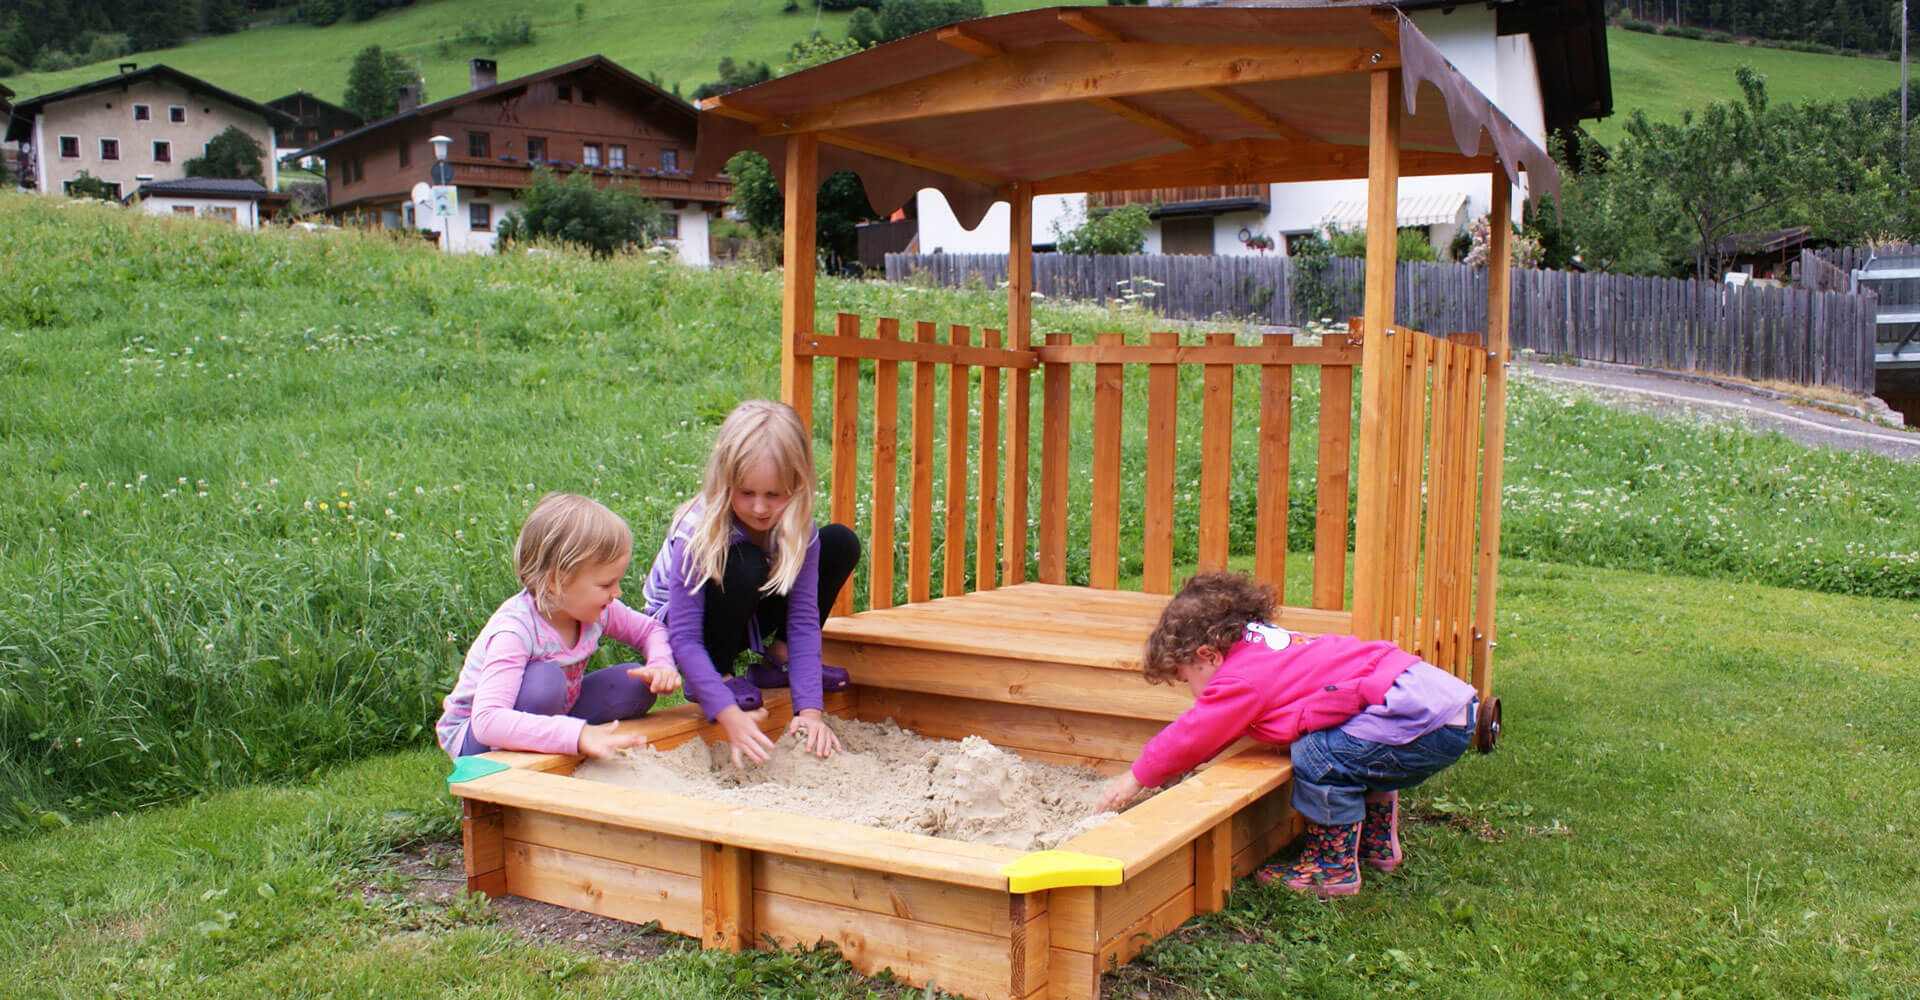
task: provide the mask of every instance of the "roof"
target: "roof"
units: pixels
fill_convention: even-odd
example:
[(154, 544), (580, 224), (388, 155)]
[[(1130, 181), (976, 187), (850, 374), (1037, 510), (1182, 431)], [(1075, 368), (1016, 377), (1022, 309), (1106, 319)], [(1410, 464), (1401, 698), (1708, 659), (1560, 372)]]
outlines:
[(778, 163), (788, 135), (811, 132), (821, 137), (820, 173), (850, 168), (860, 175), (874, 207), (885, 212), (927, 186), (941, 190), (962, 224), (971, 229), (1014, 183), (1031, 183), (1036, 194), (1213, 184), (1367, 177), (1372, 71), (1399, 68), (1405, 109), (1400, 121), (1401, 172), (1408, 175), (1504, 170), (1516, 183), (1525, 171), (1532, 197), (1558, 189), (1558, 171), (1548, 154), (1451, 65), (1406, 16), (1390, 6), (1337, 3), (1310, 7), (1080, 7), (1021, 11), (936, 29), (705, 101), (695, 173), (716, 171), (737, 149), (756, 148)]
[[(1486, 0), (1496, 10), (1499, 35), (1527, 34), (1533, 47), (1542, 95), (1544, 124), (1549, 134), (1573, 129), (1580, 120), (1603, 118), (1613, 114), (1613, 107), (1604, 0)], [(1459, 5), (1459, 0), (1392, 0), (1401, 10), (1449, 9)]]
[(30, 123), (45, 105), (98, 91), (121, 88), (135, 81), (160, 80), (171, 82), (193, 93), (203, 94), (246, 111), (261, 115), (273, 127), (293, 124), (297, 120), (286, 113), (240, 96), (191, 75), (162, 64), (113, 75), (18, 102), (13, 108), (13, 119), (6, 138), (10, 141), (26, 141), (31, 137)]
[(281, 104), (298, 100), (303, 98), (330, 112), (349, 117), (357, 121), (365, 122), (358, 113), (326, 100), (306, 91), (296, 91), (268, 101), (268, 105), (278, 109)]
[(320, 155), (333, 147), (355, 142), (375, 132), (400, 123), (442, 114), (462, 105), (511, 94), (536, 82), (590, 69), (609, 75), (619, 83), (647, 94), (656, 103), (648, 110), (663, 109), (683, 121), (685, 134), (691, 139), (699, 113), (690, 105), (601, 55), (596, 54), (477, 90), (472, 90), (376, 121), (293, 154), (297, 157)]
[[(1401, 228), (1461, 223), (1469, 201), (1468, 195), (1462, 192), (1440, 193), (1399, 197), (1397, 208), (1397, 227)], [(1334, 202), (1322, 218), (1323, 225), (1332, 225), (1348, 231), (1365, 229), (1367, 219), (1367, 201), (1363, 199), (1349, 199)]]
[(288, 196), (269, 191), (259, 182), (249, 179), (201, 178), (187, 178), (162, 181), (142, 182), (135, 193), (140, 196), (207, 197), (243, 200), (271, 200)]

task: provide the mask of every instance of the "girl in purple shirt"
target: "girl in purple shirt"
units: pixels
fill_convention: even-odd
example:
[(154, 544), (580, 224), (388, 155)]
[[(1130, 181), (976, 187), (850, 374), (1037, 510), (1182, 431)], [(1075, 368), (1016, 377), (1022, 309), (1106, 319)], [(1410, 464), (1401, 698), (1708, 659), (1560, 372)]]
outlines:
[(1159, 786), (1205, 762), (1242, 736), (1289, 747), (1293, 766), (1292, 806), (1308, 821), (1306, 847), (1293, 865), (1269, 864), (1255, 872), (1259, 881), (1329, 897), (1358, 893), (1361, 862), (1388, 873), (1401, 863), (1396, 792), (1418, 784), (1456, 761), (1472, 739), (1476, 689), (1391, 643), (1338, 635), (1306, 636), (1267, 624), (1277, 602), (1274, 589), (1243, 574), (1218, 572), (1195, 576), (1168, 605), (1146, 645), (1143, 672), (1150, 683), (1186, 682), (1196, 703), (1146, 744), (1132, 768), (1107, 784), (1100, 801), (1101, 810), (1120, 809), (1144, 789)]
[[(794, 716), (787, 733), (802, 733), (807, 750), (824, 758), (839, 749), (839, 741), (824, 720), (823, 693), (847, 686), (847, 672), (821, 662), (821, 624), (861, 554), (858, 539), (849, 528), (834, 523), (816, 530), (812, 520), (815, 476), (809, 436), (793, 408), (773, 401), (741, 403), (721, 424), (698, 494), (678, 510), (644, 587), (648, 614), (665, 621), (673, 654), (685, 677), (687, 693), (726, 733), (736, 768), (743, 757), (764, 762), (773, 743), (761, 730), (761, 688), (791, 686)], [(763, 657), (742, 676), (734, 676), (734, 659), (750, 648)]]

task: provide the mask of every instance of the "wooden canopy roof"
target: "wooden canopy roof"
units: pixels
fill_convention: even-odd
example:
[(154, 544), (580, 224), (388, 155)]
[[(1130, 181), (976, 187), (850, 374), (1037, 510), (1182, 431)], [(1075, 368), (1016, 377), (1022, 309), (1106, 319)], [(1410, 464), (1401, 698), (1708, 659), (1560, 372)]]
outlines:
[(1250, 7), (1088, 7), (1033, 10), (980, 19), (923, 33), (704, 102), (695, 172), (716, 172), (735, 151), (757, 148), (778, 164), (786, 138), (811, 133), (819, 138), (821, 175), (845, 168), (859, 173), (876, 210), (892, 210), (925, 186), (941, 189), (962, 224), (971, 227), (1018, 183), (1038, 194), (1182, 186), (1358, 178), (1368, 176), (1370, 81), (1374, 70), (1400, 69), (1405, 107), (1399, 124), (1400, 174), (1487, 173), (1497, 163), (1515, 184), (1525, 171), (1532, 197), (1558, 190), (1558, 172), (1550, 157), (1451, 64), (1408, 18), (1390, 6), (1334, 3), (1322, 6)]

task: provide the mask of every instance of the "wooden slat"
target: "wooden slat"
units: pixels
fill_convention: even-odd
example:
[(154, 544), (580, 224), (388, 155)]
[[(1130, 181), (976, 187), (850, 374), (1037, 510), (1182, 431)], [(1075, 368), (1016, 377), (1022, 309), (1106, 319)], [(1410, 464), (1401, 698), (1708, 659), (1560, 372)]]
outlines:
[(1205, 344), (1168, 345), (1151, 342), (1143, 344), (1044, 345), (1034, 348), (1033, 353), (1041, 363), (1100, 364), (1264, 365), (1269, 364), (1358, 364), (1361, 351), (1340, 338), (1318, 345), (1269, 344), (1236, 345), (1230, 335), (1216, 341), (1211, 339)]
[(872, 687), (987, 700), (1169, 722), (1192, 705), (1191, 695), (1163, 686), (1146, 684), (1135, 667), (1119, 662), (1085, 663), (1092, 655), (1068, 650), (1050, 660), (997, 656), (953, 636), (945, 648), (891, 647), (827, 640), (828, 659), (865, 678), (860, 683)]
[[(1026, 580), (1029, 472), (1028, 463), (1030, 375), (1025, 369), (1015, 371), (1009, 380), (1006, 435), (1007, 472), (1003, 532), (1006, 550), (1001, 562), (1001, 585), (1008, 585)], [(1007, 347), (1025, 351), (1031, 346), (1031, 295), (1033, 291), (1032, 232), (1032, 183), (1020, 181), (1011, 191)], [(988, 581), (980, 580), (977, 586), (986, 587)]]
[(1355, 534), (1354, 613), (1356, 630), (1364, 638), (1381, 638), (1388, 624), (1384, 618), (1385, 588), (1391, 584), (1387, 538), (1391, 452), (1384, 447), (1392, 429), (1384, 421), (1385, 409), (1397, 389), (1401, 370), (1386, 332), (1395, 318), (1396, 239), (1402, 93), (1401, 74), (1396, 68), (1372, 71), (1369, 133), (1368, 240), (1364, 302), (1362, 410)]
[(506, 814), (504, 830), (508, 840), (562, 849), (624, 863), (695, 877), (701, 874), (703, 844), (697, 841), (658, 834), (648, 830), (630, 828), (517, 809)]
[[(637, 827), (668, 835), (841, 864), (880, 869), (941, 882), (1004, 890), (1007, 880), (998, 870), (1022, 853), (994, 847), (875, 829), (802, 815), (703, 800), (563, 776), (510, 769), (464, 783), (465, 797), (594, 822)], [(683, 933), (699, 933), (697, 911), (691, 929)]]
[(850, 909), (889, 915), (923, 923), (1003, 936), (1011, 932), (1006, 892), (982, 889), (968, 889), (880, 870), (817, 862), (810, 859), (755, 853), (751, 875), (755, 892), (774, 893)]
[[(943, 595), (951, 596), (965, 591), (967, 494), (967, 464), (970, 450), (969, 437), (969, 411), (970, 375), (967, 365), (949, 365), (945, 448), (947, 459), (945, 475), (945, 519), (943, 545)], [(964, 326), (950, 326), (950, 342), (957, 347), (966, 345), (970, 339), (970, 329)]]
[[(1261, 380), (1256, 523), (1255, 576), (1274, 585), (1284, 603), (1286, 586), (1285, 569), (1289, 536), (1289, 465), (1292, 404), (1292, 367), (1273, 363), (1261, 367)], [(1269, 334), (1265, 340), (1281, 345), (1291, 345), (1292, 334)]]
[(1232, 868), (1233, 844), (1231, 819), (1225, 819), (1200, 835), (1193, 843), (1192, 878), (1195, 896), (1194, 904), (1198, 912), (1214, 912), (1223, 908), (1234, 877)]
[(702, 933), (699, 878), (628, 864), (557, 848), (515, 842), (509, 844), (506, 857), (507, 891), (516, 896), (636, 923), (657, 921), (663, 929), (696, 937)]
[[(1043, 367), (1040, 513), (1038, 565), (1040, 582), (1060, 584), (1065, 582), (1065, 565), (1068, 485), (1070, 468), (1071, 372), (1067, 364), (1048, 364)], [(1071, 342), (1068, 334), (1048, 334), (1045, 341), (1051, 346)]]
[[(1474, 587), (1474, 645), (1472, 679), (1483, 699), (1491, 695), (1490, 653), (1494, 641), (1506, 410), (1506, 362), (1509, 357), (1508, 321), (1510, 302), (1510, 235), (1505, 226), (1492, 226), (1489, 246), (1488, 359), (1485, 380), (1484, 430), (1480, 487), (1481, 501), (1478, 534), (1477, 572)], [(1492, 188), (1491, 209), (1494, 218), (1507, 218), (1510, 212), (1511, 187), (1503, 171), (1491, 173)]]
[[(909, 519), (908, 601), (925, 601), (931, 596), (932, 578), (931, 558), (933, 509), (934, 386), (935, 366), (929, 361), (914, 364), (912, 407), (912, 426)], [(923, 321), (915, 323), (916, 340), (923, 344), (935, 342), (936, 324)]]
[[(870, 575), (869, 608), (888, 608), (894, 604), (894, 556), (898, 421), (898, 362), (882, 360), (875, 363), (875, 380), (872, 471), (873, 479), (868, 561)], [(883, 316), (876, 324), (876, 338), (881, 341), (898, 340), (899, 320)]]
[(1218, 822), (1288, 783), (1292, 772), (1287, 758), (1268, 745), (1252, 745), (1221, 759), (1175, 786), (1061, 845), (1061, 849), (1118, 858), (1129, 875), (1147, 869)]
[(462, 825), (463, 859), (469, 890), (493, 897), (506, 893), (504, 858), (505, 843), (502, 811), (497, 804), (469, 800), (462, 801)]
[(756, 892), (753, 901), (754, 923), (783, 947), (808, 947), (823, 939), (837, 943), (841, 954), (855, 970), (870, 976), (887, 967), (910, 982), (936, 982), (943, 989), (989, 1000), (1011, 999), (1008, 938), (844, 907), (777, 893)]
[[(1094, 412), (1092, 465), (1092, 504), (1090, 528), (1089, 579), (1094, 588), (1115, 589), (1118, 584), (1118, 551), (1122, 453), (1124, 371), (1120, 364), (1099, 364), (1094, 366), (1093, 386)], [(1096, 340), (1103, 345), (1114, 345), (1124, 342), (1120, 333), (1100, 333)]]
[(1082, 997), (1097, 998), (1100, 994), (1100, 977), (1104, 969), (1130, 960), (1149, 943), (1165, 936), (1195, 914), (1193, 889), (1189, 888), (1180, 892), (1151, 913), (1116, 931), (1098, 953), (1091, 954), (1054, 947), (1049, 975), (1056, 985), (1054, 995), (1076, 1000)]
[(1419, 543), (1424, 511), (1423, 491), (1426, 481), (1429, 384), (1434, 338), (1410, 330), (1402, 335), (1407, 340), (1407, 359), (1403, 381), (1403, 425), (1400, 437), (1401, 448), (1396, 477), (1398, 515), (1392, 523), (1395, 592), (1391, 599), (1395, 614), (1402, 619), (1397, 638), (1410, 649), (1416, 636), (1414, 625), (1418, 612)]
[(1026, 1000), (1046, 1000), (1050, 992), (1048, 978), (1051, 957), (1052, 919), (1048, 892), (1012, 894), (1008, 900), (1009, 919), (1012, 924), (1009, 940), (1010, 991), (1012, 996)]
[(701, 881), (702, 901), (702, 945), (707, 948), (739, 951), (753, 947), (756, 937), (753, 924), (751, 852), (735, 846), (721, 843), (703, 844)]
[(1346, 606), (1345, 597), (1351, 455), (1352, 386), (1353, 368), (1338, 366), (1322, 367), (1316, 483), (1316, 529), (1313, 562), (1313, 607), (1336, 610)]
[[(1180, 371), (1172, 363), (1155, 363), (1147, 371), (1147, 467), (1141, 473), (1141, 489), (1146, 495), (1146, 522), (1142, 529), (1141, 586), (1150, 594), (1165, 594), (1173, 592), (1173, 557), (1174, 487), (1180, 415)], [(1156, 333), (1151, 336), (1151, 346), (1161, 348), (1178, 346), (1181, 336), (1176, 333)]]
[(1233, 871), (1235, 877), (1244, 877), (1293, 840), (1304, 828), (1304, 820), (1291, 809), (1291, 787), (1287, 784), (1265, 795), (1235, 813), (1232, 822), (1234, 840)]
[[(857, 486), (859, 378), (859, 360), (854, 358), (840, 358), (835, 364), (832, 417), (832, 488), (830, 514), (832, 521), (857, 531), (857, 505), (859, 490)], [(836, 315), (836, 329), (841, 336), (858, 337), (860, 330), (859, 316), (841, 313)], [(844, 615), (852, 612), (853, 586), (843, 586), (832, 605), (831, 615)]]
[(1430, 663), (1443, 664), (1442, 638), (1446, 625), (1448, 577), (1446, 539), (1452, 523), (1452, 511), (1457, 488), (1452, 479), (1449, 461), (1454, 451), (1457, 428), (1458, 381), (1455, 350), (1442, 343), (1434, 352), (1431, 366), (1432, 378), (1428, 446), (1429, 472), (1425, 496), (1426, 516), (1420, 546), (1420, 625), (1414, 646), (1407, 647)]
[[(795, 197), (785, 199), (784, 231), (784, 260), (795, 263), (783, 269), (781, 398), (796, 410), (804, 427), (812, 428), (812, 358), (799, 353), (799, 345), (814, 334), (815, 287), (814, 268), (807, 265), (815, 259), (815, 199)], [(783, 188), (787, 191), (812, 191), (818, 187), (818, 137), (797, 134), (787, 137)]]
[(930, 738), (957, 740), (976, 734), (988, 734), (995, 746), (1024, 754), (1032, 750), (1050, 754), (1131, 763), (1143, 745), (1163, 728), (1159, 722), (1061, 709), (889, 689), (866, 690), (857, 716), (864, 721), (894, 720), (900, 726)]
[[(998, 511), (1000, 371), (986, 367), (981, 374), (978, 492), (975, 516), (975, 587), (990, 588), (997, 584), (999, 558), (997, 549), (996, 518)], [(987, 327), (982, 334), (987, 347), (998, 348), (1001, 342), (1001, 331)]]
[(1031, 351), (1015, 351), (962, 344), (924, 344), (913, 342), (884, 343), (856, 336), (814, 335), (800, 344), (803, 355), (811, 357), (852, 358), (864, 360), (890, 360), (902, 362), (925, 362), (1011, 369), (1032, 369), (1040, 363), (1037, 354)]
[[(1229, 529), (1231, 513), (1234, 366), (1226, 364), (1210, 364), (1204, 367), (1203, 383), (1202, 454), (1198, 526), (1198, 563), (1201, 570), (1226, 568), (1229, 556)], [(1207, 334), (1208, 346), (1224, 346), (1233, 344), (1234, 335), (1230, 333)]]

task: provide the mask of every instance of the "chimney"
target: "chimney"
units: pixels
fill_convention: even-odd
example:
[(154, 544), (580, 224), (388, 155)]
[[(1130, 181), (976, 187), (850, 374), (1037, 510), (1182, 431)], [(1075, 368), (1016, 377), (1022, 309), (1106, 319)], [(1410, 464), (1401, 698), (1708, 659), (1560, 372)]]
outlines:
[(119, 73), (124, 74), (136, 71), (139, 65), (135, 62), (123, 62), (118, 64), (118, 69)]
[(407, 84), (398, 88), (396, 113), (403, 114), (415, 110), (419, 105), (419, 89), (417, 85)]
[(497, 65), (496, 60), (476, 57), (470, 60), (470, 91), (479, 91), (496, 85), (498, 81), (497, 76)]

